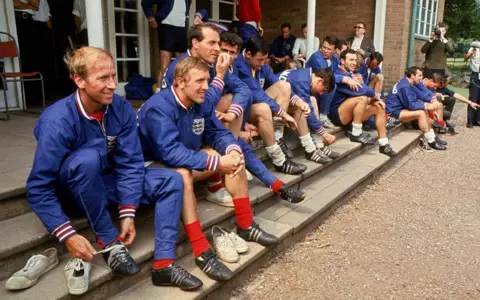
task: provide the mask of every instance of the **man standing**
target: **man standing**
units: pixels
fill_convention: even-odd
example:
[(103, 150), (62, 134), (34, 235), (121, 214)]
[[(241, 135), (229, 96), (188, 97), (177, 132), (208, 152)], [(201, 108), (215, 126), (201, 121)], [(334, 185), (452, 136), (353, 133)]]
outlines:
[(365, 36), (366, 29), (366, 25), (362, 22), (358, 22), (354, 27), (355, 35), (347, 39), (350, 44), (350, 49), (354, 50), (365, 58), (370, 56), (371, 54), (375, 52), (375, 48), (372, 39)]
[(445, 36), (448, 29), (448, 25), (444, 22), (440, 22), (431, 34), (430, 39), (423, 45), (421, 49), (421, 53), (425, 54), (425, 60), (423, 72), (424, 77), (431, 78), (434, 73), (438, 73), (445, 76), (445, 71), (447, 59), (447, 52), (453, 52), (454, 48), (452, 44)]
[(274, 73), (279, 72), (285, 69), (285, 64), (287, 59), (293, 57), (293, 52), (292, 54), (294, 44), (296, 39), (295, 36), (291, 35), (291, 25), (288, 23), (283, 23), (281, 26), (281, 35), (276, 38), (273, 42), (271, 46), (270, 57), (271, 62), (274, 67)]
[[(470, 61), (471, 76), (470, 83), (470, 100), (475, 103), (480, 104), (480, 42), (477, 41), (472, 43), (472, 47), (464, 58), (471, 60)], [(480, 126), (480, 113), (476, 110), (469, 106), (468, 109), (468, 114), (467, 127), (471, 128), (475, 125)]]
[(72, 13), (74, 16), (74, 20), (76, 29), (78, 36), (78, 42), (79, 46), (86, 46), (88, 45), (88, 41), (87, 22), (86, 13), (85, 0), (75, 0), (73, 4), (73, 8)]
[[(157, 81), (159, 87), (161, 87), (163, 76), (171, 60), (173, 53), (179, 54), (185, 52), (187, 48), (187, 40), (186, 17), (188, 15), (191, 2), (190, 0), (142, 0), (141, 4), (145, 15), (149, 22), (150, 27), (157, 30), (160, 54), (160, 68)], [(157, 6), (157, 11), (155, 16), (151, 7), (156, 4)]]
[(259, 0), (237, 0), (236, 15), (239, 21), (238, 26), (238, 33), (242, 39), (244, 44), (253, 36), (258, 35), (263, 36), (263, 29), (261, 25), (261, 10)]

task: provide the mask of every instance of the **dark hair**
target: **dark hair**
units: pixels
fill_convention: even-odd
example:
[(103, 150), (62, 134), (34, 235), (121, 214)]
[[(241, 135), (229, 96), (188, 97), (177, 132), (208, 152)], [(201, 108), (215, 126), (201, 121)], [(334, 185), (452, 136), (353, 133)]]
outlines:
[(357, 52), (355, 50), (351, 49), (347, 49), (343, 51), (342, 51), (340, 55), (340, 59), (344, 59), (345, 61), (347, 54), (355, 54), (356, 56)]
[(302, 30), (307, 27), (307, 24), (305, 23), (301, 25), (301, 30)]
[(250, 38), (245, 45), (245, 50), (246, 52), (250, 52), (252, 56), (257, 55), (255, 54), (259, 52), (263, 54), (267, 54), (269, 51), (269, 46), (268, 44), (263, 37), (256, 35)]
[(281, 29), (285, 28), (289, 28), (290, 31), (291, 27), (290, 23), (284, 23), (282, 24), (281, 25)]
[(232, 46), (237, 46), (239, 51), (242, 48), (243, 42), (241, 38), (241, 37), (234, 33), (226, 31), (225, 31), (220, 34), (220, 43), (223, 43), (221, 42), (228, 44)]
[(439, 22), (437, 27), (439, 27), (446, 28), (448, 31), (448, 27), (449, 27), (447, 23), (443, 21), (441, 21)]
[(405, 75), (408, 79), (409, 78), (413, 75), (416, 75), (417, 71), (422, 71), (422, 69), (418, 67), (414, 66), (412, 66), (408, 68), (405, 71)]
[(323, 79), (323, 84), (325, 88), (327, 93), (333, 91), (335, 83), (333, 71), (329, 68), (321, 68), (314, 72), (314, 75)]
[(192, 42), (194, 38), (195, 39), (199, 41), (201, 41), (205, 38), (203, 33), (203, 29), (208, 28), (209, 28), (217, 32), (218, 32), (218, 28), (214, 25), (206, 23), (202, 23), (194, 26), (189, 30), (187, 39), (188, 43), (188, 48), (191, 49), (193, 44)]
[(446, 81), (446, 77), (443, 75), (439, 73), (433, 73), (430, 79), (431, 79), (436, 83), (442, 84), (443, 85)]
[(384, 61), (383, 55), (379, 52), (374, 52), (372, 53), (371, 53), (369, 57), (370, 59), (370, 61), (376, 60), (378, 63), (379, 64)]
[(338, 43), (338, 38), (336, 36), (332, 35), (333, 36), (326, 36), (322, 42), (322, 43), (326, 42), (330, 45), (332, 45), (336, 47), (337, 41)]
[(358, 22), (355, 24), (362, 24), (362, 25), (366, 31), (366, 24), (363, 22)]
[(341, 40), (339, 39), (336, 44), (336, 49), (342, 49), (340, 48), (344, 45), (348, 47), (349, 44), (347, 40), (343, 40), (343, 39)]

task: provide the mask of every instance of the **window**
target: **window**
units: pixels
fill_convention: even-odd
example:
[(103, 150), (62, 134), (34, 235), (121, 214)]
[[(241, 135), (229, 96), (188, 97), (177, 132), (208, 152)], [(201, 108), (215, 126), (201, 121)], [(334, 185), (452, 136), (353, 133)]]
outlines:
[(430, 34), (434, 29), (436, 25), (437, 21), (438, 0), (419, 0), (417, 3), (416, 24), (415, 27), (415, 36), (425, 38), (430, 38)]
[(235, 14), (236, 12), (236, 0), (195, 0), (195, 10), (197, 11), (200, 9), (206, 9), (208, 13), (210, 20), (217, 21), (227, 26), (234, 20), (236, 20)]

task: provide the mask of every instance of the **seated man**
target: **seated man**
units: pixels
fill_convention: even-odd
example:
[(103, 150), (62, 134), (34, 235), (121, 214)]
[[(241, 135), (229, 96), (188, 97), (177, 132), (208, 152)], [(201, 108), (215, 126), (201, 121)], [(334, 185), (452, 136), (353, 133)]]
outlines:
[[(233, 199), (236, 217), (238, 235), (248, 241), (253, 241), (265, 246), (277, 243), (279, 239), (261, 229), (254, 221), (248, 193), (248, 185), (245, 174), (243, 154), (237, 141), (230, 131), (224, 128), (216, 116), (214, 105), (223, 94), (223, 80), (218, 76), (213, 81), (219, 84), (208, 85), (210, 67), (200, 58), (189, 56), (184, 58), (175, 66), (174, 83), (169, 89), (165, 89), (151, 97), (139, 111), (138, 118), (140, 137), (145, 159), (154, 160), (180, 173), (184, 183), (184, 193), (182, 219), (187, 236), (191, 244), (197, 266), (211, 278), (215, 280), (227, 280), (234, 275), (225, 265), (218, 260), (203, 232), (198, 218), (197, 203), (194, 191), (194, 182), (210, 177), (216, 172), (226, 173), (225, 184)], [(222, 53), (219, 57), (217, 68), (218, 75), (222, 76), (229, 66), (228, 57)]]
[(387, 113), (404, 123), (415, 121), (417, 121), (420, 129), (423, 133), (424, 137), (421, 144), (422, 150), (429, 152), (433, 152), (432, 148), (438, 150), (447, 150), (442, 140), (437, 137), (431, 127), (428, 116), (428, 112), (436, 110), (439, 104), (437, 103), (428, 103), (417, 100), (417, 95), (414, 89), (414, 86), (419, 84), (423, 78), (423, 74), (421, 69), (417, 67), (411, 67), (405, 70), (405, 77), (398, 82), (390, 91), (386, 99), (386, 109)]
[(274, 40), (271, 45), (270, 58), (271, 65), (275, 72), (279, 72), (284, 70), (285, 66), (286, 60), (293, 57), (293, 49), (296, 38), (291, 33), (291, 25), (288, 23), (283, 23), (281, 26), (281, 35), (277, 36)]
[[(238, 141), (244, 154), (245, 160), (246, 168), (262, 181), (267, 186), (271, 188), (274, 193), (279, 195), (283, 199), (293, 203), (297, 203), (303, 201), (306, 196), (304, 192), (292, 188), (286, 187), (282, 181), (275, 177), (255, 155), (251, 146), (243, 138), (239, 138)], [(231, 65), (238, 55), (242, 44), (241, 38), (237, 35), (229, 32), (223, 32), (220, 37), (220, 48), (222, 52), (229, 55)], [(242, 131), (240, 135), (245, 134), (247, 141), (252, 135), (252, 130), (248, 131), (250, 132)], [(230, 65), (229, 71), (238, 76), (237, 69)], [(263, 111), (264, 112), (268, 111), (268, 115), (271, 119), (271, 111), (267, 104), (267, 106)], [(256, 133), (257, 128), (252, 125), (247, 123), (242, 126), (252, 128), (253, 127)], [(228, 205), (233, 207), (233, 202), (229, 202)], [(269, 118), (265, 117), (265, 121)]]
[[(330, 68), (334, 73), (340, 63), (339, 58), (334, 55), (336, 46), (338, 39), (334, 36), (327, 36), (323, 41), (320, 49), (312, 54), (306, 64), (306, 68), (311, 68), (314, 72), (321, 68)], [(332, 100), (335, 92), (335, 87), (330, 93), (320, 96), (317, 95), (317, 101), (320, 107), (320, 114), (319, 118), (322, 125), (327, 128), (334, 128), (335, 126), (328, 117)], [(344, 83), (349, 84), (353, 89), (358, 88), (359, 85), (356, 81), (349, 77), (335, 75), (335, 84)]]
[[(301, 27), (302, 37), (297, 38), (295, 41), (294, 46), (292, 52), (294, 58), (299, 59), (305, 60), (307, 55), (307, 24), (302, 24)], [(320, 42), (318, 37), (314, 37), (314, 49), (315, 51), (319, 49), (320, 43), (319, 45)]]
[[(133, 260), (125, 246), (131, 245), (135, 237), (135, 212), (139, 204), (155, 204), (156, 238), (154, 260), (175, 260), (177, 233), (177, 220), (180, 216), (183, 190), (182, 177), (170, 170), (158, 168), (145, 168), (138, 134), (135, 114), (129, 102), (113, 93), (117, 86), (114, 61), (107, 51), (92, 47), (82, 47), (69, 57), (68, 66), (71, 76), (78, 88), (76, 92), (47, 108), (40, 117), (34, 131), (38, 143), (32, 170), (27, 182), (27, 199), (30, 206), (48, 230), (64, 243), (71, 254), (84, 267), (85, 273), (89, 271), (88, 263), (97, 253), (88, 240), (76, 232), (70, 223), (70, 217), (86, 217), (99, 245), (103, 250), (105, 260), (115, 274), (132, 275), (140, 271), (140, 267)], [(109, 205), (119, 208), (120, 234), (114, 225), (108, 209)], [(169, 263), (164, 271), (172, 276), (181, 273), (176, 266)]]
[[(340, 126), (345, 126), (352, 123), (352, 132), (350, 136), (350, 141), (365, 144), (372, 144), (369, 134), (362, 131), (362, 123), (370, 118), (374, 115), (376, 128), (379, 136), (380, 152), (391, 157), (396, 156), (395, 151), (389, 146), (387, 135), (385, 115), (385, 103), (379, 99), (379, 94), (376, 94), (374, 90), (362, 84), (358, 91), (353, 91), (345, 84), (340, 83), (337, 87), (332, 103), (330, 114), (330, 118), (335, 125)], [(349, 49), (342, 52), (340, 59), (342, 65), (335, 71), (336, 75), (353, 77), (353, 72), (356, 68), (357, 60), (356, 51)]]
[(383, 55), (379, 52), (373, 52), (369, 57), (365, 58), (362, 66), (356, 68), (356, 72), (362, 75), (363, 83), (372, 88), (377, 93), (382, 93), (384, 79), (380, 65), (383, 61)]
[[(250, 114), (248, 117), (248, 122), (256, 126), (260, 135), (264, 141), (265, 148), (277, 171), (289, 174), (300, 174), (306, 170), (306, 166), (292, 161), (293, 155), (287, 148), (282, 135), (278, 132), (274, 132), (274, 120), (272, 117), (272, 111), (277, 117), (275, 122), (284, 122), (295, 130), (296, 122), (288, 113), (288, 109), (290, 104), (301, 110), (306, 114), (310, 113), (309, 105), (297, 97), (290, 98), (291, 92), (290, 83), (283, 81), (279, 81), (269, 66), (265, 64), (268, 53), (268, 45), (262, 37), (258, 36), (252, 36), (248, 41), (242, 54), (238, 55), (234, 62), (234, 69), (237, 73), (239, 78), (246, 83), (252, 92), (253, 96), (253, 103)], [(284, 153), (288, 154), (287, 158)]]
[[(289, 70), (285, 71), (279, 76), (279, 80), (286, 81), (290, 84), (292, 91), (292, 98), (296, 96), (308, 104), (310, 108), (310, 112), (307, 116), (302, 110), (294, 109), (294, 119), (298, 121), (297, 131), (307, 159), (320, 163), (328, 163), (333, 159), (338, 158), (340, 154), (333, 151), (327, 146), (335, 141), (335, 136), (328, 134), (315, 114), (314, 103), (316, 98), (312, 95), (327, 93), (333, 90), (334, 84), (334, 79), (333, 74), (330, 69), (318, 69), (315, 73), (309, 68), (303, 68), (301, 69)], [(325, 145), (324, 140), (326, 141), (327, 145)], [(279, 134), (283, 135), (283, 131)]]
[(349, 45), (348, 41), (339, 39), (336, 44), (335, 50), (335, 54), (334, 54), (338, 61), (339, 61), (340, 54), (345, 50), (349, 49)]
[(413, 86), (415, 92), (418, 100), (428, 103), (432, 103), (438, 108), (429, 113), (429, 118), (434, 120), (432, 126), (437, 132), (442, 134), (446, 133), (446, 128), (445, 123), (443, 117), (444, 111), (444, 107), (438, 102), (438, 98), (441, 98), (441, 95), (434, 92), (436, 89), (440, 87), (441, 82), (443, 79), (443, 75), (436, 73), (436, 81), (432, 78), (423, 78), (421, 82)]
[[(183, 58), (187, 56), (198, 57), (210, 65), (210, 79), (211, 87), (219, 83), (213, 80), (216, 78), (216, 69), (215, 65), (220, 51), (219, 43), (220, 39), (216, 27), (210, 24), (201, 24), (193, 26), (190, 31), (188, 37), (189, 50), (184, 54), (180, 56), (169, 65), (164, 77), (164, 84), (161, 88), (170, 88), (174, 81), (174, 70), (177, 63)], [(214, 106), (221, 114), (220, 118), (235, 137), (238, 137), (241, 129), (244, 117), (244, 113), (251, 105), (252, 97), (247, 85), (230, 72), (227, 72), (217, 77), (225, 81), (225, 94), (220, 98), (215, 100)], [(218, 204), (227, 203), (231, 203), (232, 199), (224, 187), (218, 174), (209, 179), (210, 183), (207, 192), (206, 199)], [(207, 93), (211, 93), (210, 89)]]

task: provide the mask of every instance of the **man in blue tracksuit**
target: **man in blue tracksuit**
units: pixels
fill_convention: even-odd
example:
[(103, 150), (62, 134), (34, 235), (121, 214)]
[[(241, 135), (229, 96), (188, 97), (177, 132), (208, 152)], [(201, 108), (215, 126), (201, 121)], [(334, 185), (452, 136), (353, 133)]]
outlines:
[[(334, 73), (340, 64), (339, 58), (335, 56), (336, 51), (335, 51), (338, 40), (336, 36), (327, 36), (323, 41), (320, 49), (312, 54), (306, 63), (305, 68), (311, 68), (314, 72), (322, 68), (330, 68)], [(358, 86), (358, 83), (353, 80), (349, 77), (346, 77), (335, 75), (335, 86), (332, 92), (321, 95), (316, 95), (317, 101), (320, 109), (319, 116), (320, 123), (326, 128), (334, 128), (335, 126), (328, 117), (330, 110), (330, 104), (335, 93), (336, 85), (343, 82), (348, 84), (353, 87)]]
[[(228, 129), (230, 129), (235, 137), (239, 136), (244, 118), (249, 112), (252, 102), (252, 95), (247, 85), (240, 80), (232, 73), (227, 72), (221, 78), (225, 83), (224, 95), (220, 98), (215, 100), (214, 106), (217, 111), (221, 113), (219, 117)], [(210, 24), (200, 24), (195, 26), (190, 30), (188, 39), (189, 49), (186, 53), (180, 56), (170, 64), (165, 74), (162, 88), (170, 88), (174, 81), (174, 71), (177, 64), (181, 59), (187, 56), (198, 57), (210, 65), (210, 84), (215, 79), (217, 71), (215, 65), (220, 52), (219, 42), (220, 40), (218, 32), (215, 26)], [(227, 192), (218, 176), (214, 176), (209, 180), (210, 189), (208, 189), (206, 199), (215, 203), (221, 203), (225, 201), (231, 201), (231, 197)], [(207, 90), (208, 95), (213, 91)], [(209, 99), (215, 97), (206, 97)]]
[(446, 150), (446, 148), (443, 141), (436, 136), (429, 122), (428, 112), (436, 110), (439, 104), (420, 101), (418, 99), (418, 95), (414, 86), (420, 84), (423, 78), (423, 74), (421, 69), (417, 67), (410, 67), (405, 70), (405, 77), (392, 87), (386, 99), (386, 112), (395, 118), (405, 123), (414, 121), (418, 121), (418, 125), (424, 136), (422, 140), (421, 146), (424, 151), (429, 152), (433, 151), (432, 148), (438, 150)]
[[(252, 136), (251, 132), (242, 131), (241, 136), (238, 140), (244, 155), (246, 168), (257, 177), (267, 186), (271, 188), (274, 193), (279, 195), (283, 199), (293, 203), (297, 203), (301, 201), (305, 198), (305, 194), (302, 191), (291, 188), (285, 187), (283, 182), (273, 175), (256, 156), (248, 141)], [(220, 36), (220, 48), (221, 52), (228, 54), (230, 58), (230, 64), (229, 71), (238, 77), (238, 70), (233, 63), (238, 56), (243, 43), (241, 38), (236, 34), (229, 32), (223, 32)], [(272, 115), (272, 112), (266, 103), (262, 105), (267, 106), (263, 108), (267, 113), (262, 110), (265, 119)], [(244, 124), (241, 125), (244, 130), (246, 126), (246, 118), (244, 118)], [(250, 123), (248, 126), (251, 127)]]
[[(295, 112), (294, 117), (298, 124), (297, 130), (301, 143), (305, 150), (305, 154), (307, 159), (320, 163), (325, 163), (329, 162), (334, 158), (339, 158), (339, 153), (331, 151), (328, 146), (324, 145), (324, 139), (327, 145), (332, 144), (335, 140), (335, 136), (329, 134), (320, 123), (318, 118), (315, 114), (314, 104), (315, 100), (314, 95), (326, 93), (333, 90), (334, 84), (333, 72), (329, 68), (320, 69), (315, 72), (310, 68), (287, 70), (280, 74), (279, 80), (289, 82), (291, 86), (292, 96), (297, 96), (309, 105), (310, 109), (310, 113), (305, 116), (300, 110)], [(311, 137), (319, 134), (319, 139), (316, 141)]]
[(379, 52), (374, 52), (368, 57), (364, 59), (364, 64), (356, 69), (356, 73), (360, 74), (362, 77), (363, 83), (375, 90), (376, 93), (382, 93), (384, 79), (380, 65), (383, 61), (383, 55)]
[[(174, 259), (178, 235), (177, 224), (181, 211), (183, 187), (182, 179), (177, 173), (167, 169), (149, 168), (145, 170), (141, 146), (138, 135), (135, 114), (130, 104), (124, 99), (114, 94), (116, 83), (114, 63), (110, 53), (98, 48), (84, 47), (76, 51), (69, 60), (70, 73), (78, 88), (75, 93), (57, 102), (44, 111), (37, 122), (34, 133), (37, 140), (37, 146), (33, 167), (27, 182), (27, 199), (30, 206), (48, 230), (64, 243), (74, 258), (90, 261), (96, 253), (89, 242), (75, 231), (70, 222), (70, 217), (86, 217), (100, 247), (104, 248), (104, 258), (115, 273), (122, 275), (131, 275), (141, 270), (129, 255), (125, 246), (131, 245), (135, 237), (135, 211), (140, 204), (155, 204), (155, 244), (154, 259)], [(118, 207), (121, 231), (114, 227), (108, 206)], [(173, 265), (164, 272), (174, 275), (180, 273)], [(169, 278), (165, 283), (171, 283)]]
[[(376, 128), (378, 133), (380, 148), (380, 152), (391, 157), (397, 155), (390, 146), (388, 142), (386, 126), (385, 109), (385, 103), (380, 99), (380, 95), (364, 84), (356, 91), (351, 90), (348, 85), (341, 83), (337, 85), (337, 89), (331, 104), (331, 108), (329, 117), (336, 126), (345, 126), (352, 123), (352, 132), (350, 136), (350, 141), (365, 144), (373, 144), (374, 142), (370, 140), (370, 135), (362, 130), (362, 123), (370, 118), (374, 115)], [(354, 50), (349, 49), (342, 52), (340, 58), (341, 64), (335, 72), (336, 76), (341, 76), (353, 78), (353, 72), (356, 68), (357, 62), (357, 56)]]
[(221, 53), (216, 67), (218, 76), (213, 79), (212, 84), (208, 86), (210, 67), (200, 58), (189, 56), (179, 61), (174, 71), (174, 82), (172, 86), (154, 95), (143, 105), (138, 114), (139, 131), (145, 160), (152, 160), (175, 170), (181, 174), (184, 182), (184, 201), (182, 215), (185, 230), (194, 252), (196, 264), (213, 280), (228, 280), (233, 274), (225, 265), (218, 260), (202, 231), (198, 217), (196, 201), (193, 186), (194, 182), (210, 177), (214, 173), (226, 173), (225, 182), (228, 192), (232, 195), (237, 224), (237, 233), (245, 240), (257, 242), (264, 246), (277, 243), (279, 238), (265, 232), (254, 222), (248, 194), (248, 185), (244, 169), (244, 158), (240, 147), (235, 137), (224, 127), (216, 116), (214, 105), (223, 93), (224, 83), (222, 79), (229, 65), (228, 55)]
[(281, 148), (287, 148), (283, 139), (283, 134), (274, 131), (274, 120), (272, 113), (276, 116), (275, 123), (281, 122), (282, 128), (284, 122), (295, 131), (297, 122), (287, 113), (290, 105), (302, 110), (306, 114), (310, 113), (310, 109), (308, 105), (296, 96), (291, 97), (291, 91), (290, 84), (285, 81), (279, 81), (269, 66), (265, 64), (268, 53), (268, 45), (262, 37), (258, 36), (253, 36), (248, 40), (244, 50), (235, 60), (233, 66), (239, 77), (251, 89), (253, 96), (253, 103), (250, 114), (248, 117), (248, 122), (256, 126), (260, 135), (264, 142), (265, 148), (274, 165), (276, 170), (288, 174), (300, 174), (306, 170), (306, 165), (298, 164), (292, 160), (294, 154), (289, 151), (287, 157)]

